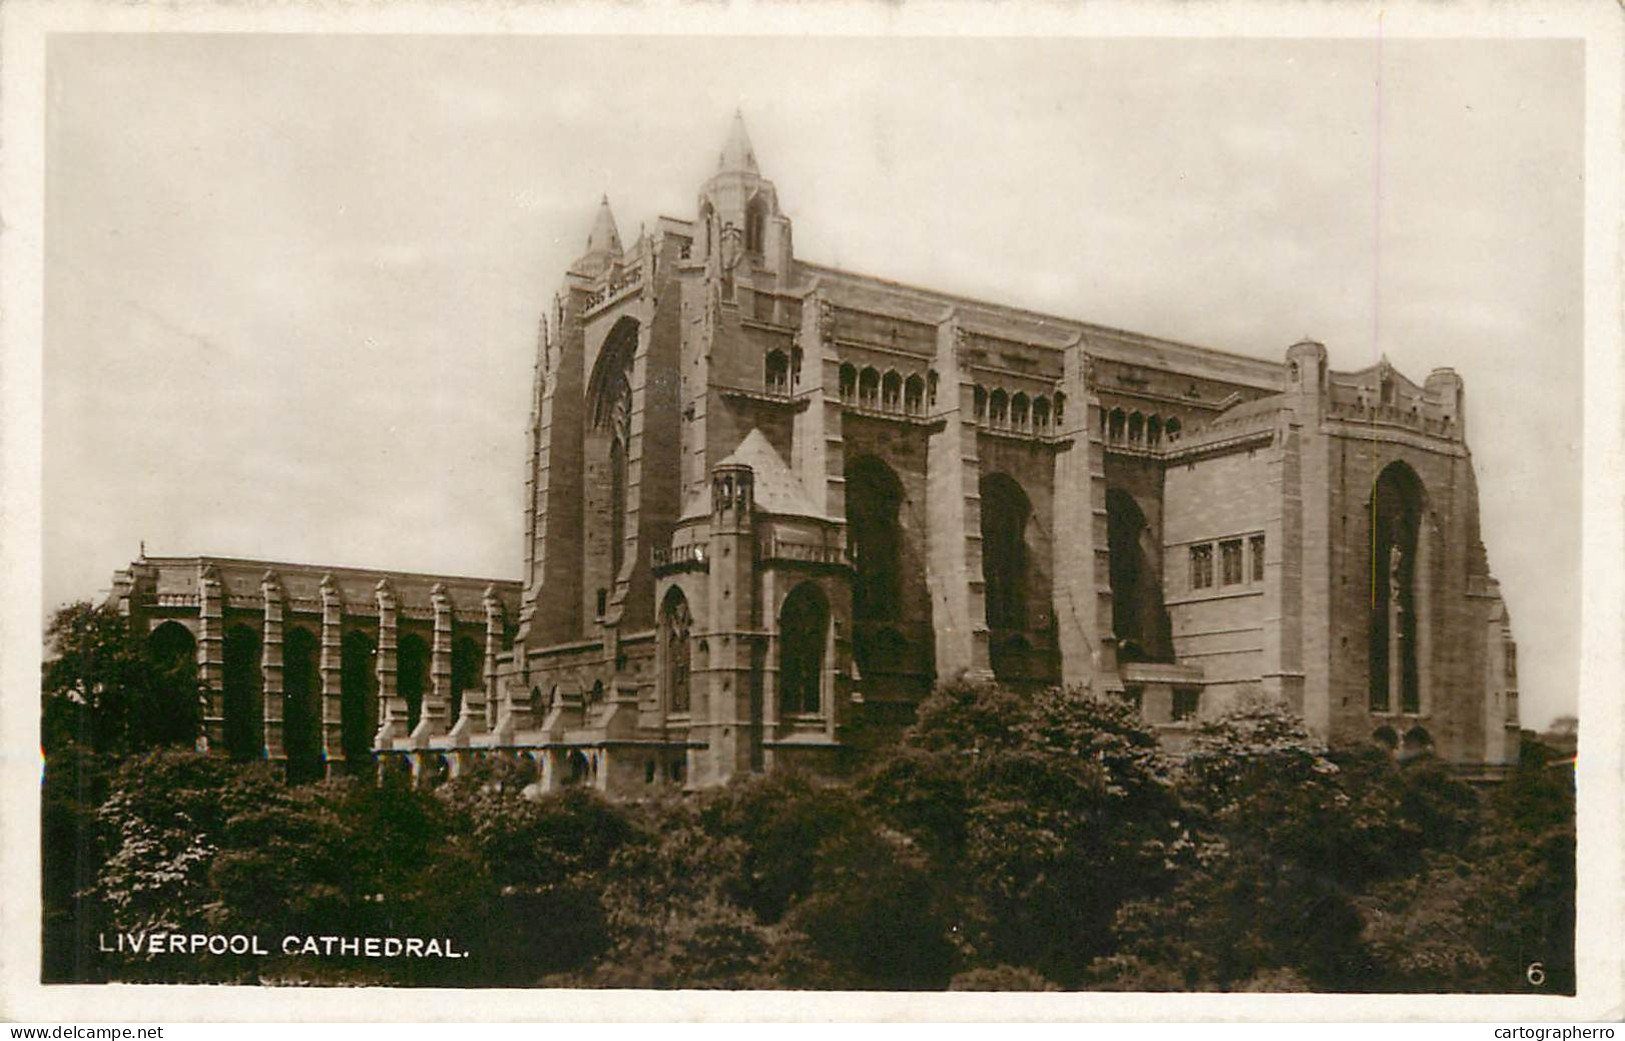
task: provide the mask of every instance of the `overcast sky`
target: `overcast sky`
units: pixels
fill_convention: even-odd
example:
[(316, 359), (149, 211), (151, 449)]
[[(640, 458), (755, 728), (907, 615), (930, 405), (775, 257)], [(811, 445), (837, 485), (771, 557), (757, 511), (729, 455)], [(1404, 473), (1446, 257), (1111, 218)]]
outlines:
[(537, 322), (607, 191), (627, 243), (660, 213), (690, 218), (736, 105), (743, 109), (764, 175), (775, 180), (803, 259), (1275, 360), (1304, 335), (1327, 343), (1335, 369), (1363, 368), (1383, 353), (1414, 380), (1447, 365), (1464, 375), (1487, 547), (1518, 637), (1526, 725), (1576, 706), (1582, 343), (1582, 52), (1566, 42), (1296, 41), (110, 35), (55, 37), (48, 52), (44, 580), (47, 605), (104, 594), (111, 574), (138, 554), (211, 554), (517, 578), (521, 559), (523, 435)]

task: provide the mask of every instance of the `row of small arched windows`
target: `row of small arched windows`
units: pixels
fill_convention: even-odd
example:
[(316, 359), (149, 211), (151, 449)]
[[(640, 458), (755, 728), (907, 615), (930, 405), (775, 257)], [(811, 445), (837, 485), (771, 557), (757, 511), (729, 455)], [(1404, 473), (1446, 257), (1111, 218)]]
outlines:
[(849, 363), (840, 366), (838, 387), (841, 401), (867, 409), (918, 416), (936, 405), (939, 375), (930, 369), (924, 377), (917, 373), (904, 377), (895, 370), (888, 370), (883, 374), (873, 367), (857, 368)]
[(1011, 396), (1002, 388), (995, 389), (990, 394), (978, 385), (973, 393), (973, 409), (975, 420), (994, 429), (1033, 433), (1043, 435), (1051, 432), (1052, 427), (1059, 427), (1064, 419), (1065, 393), (1057, 391), (1052, 399), (1045, 395), (1028, 396), (1025, 392), (1018, 391)]
[(1155, 448), (1163, 444), (1165, 440), (1170, 443), (1178, 441), (1182, 432), (1181, 420), (1177, 417), (1164, 418), (1154, 414), (1149, 417), (1137, 410), (1125, 413), (1123, 409), (1118, 408), (1108, 412), (1102, 411), (1100, 417), (1100, 438), (1109, 443), (1139, 445)]
[(802, 363), (802, 350), (798, 347), (792, 349), (789, 353), (776, 349), (769, 351), (765, 357), (764, 384), (767, 391), (774, 394), (789, 394), (793, 385), (799, 385)]

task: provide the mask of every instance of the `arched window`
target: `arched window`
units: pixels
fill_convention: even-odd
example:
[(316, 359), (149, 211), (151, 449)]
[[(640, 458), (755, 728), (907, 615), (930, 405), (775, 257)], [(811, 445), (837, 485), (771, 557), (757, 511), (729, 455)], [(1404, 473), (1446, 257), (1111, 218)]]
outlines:
[(769, 393), (784, 394), (789, 392), (789, 359), (783, 351), (773, 350), (766, 354), (765, 373), (765, 387)]
[(828, 625), (828, 609), (823, 595), (814, 582), (804, 581), (789, 594), (781, 610), (779, 623), (780, 661), (779, 675), (781, 704), (785, 715), (812, 715), (821, 713), (824, 664)]
[(1425, 606), (1417, 595), (1419, 548), (1425, 497), (1421, 483), (1412, 468), (1397, 462), (1386, 467), (1376, 480), (1370, 505), (1372, 563), (1368, 660), (1371, 709), (1382, 712), (1397, 710), (1408, 713), (1419, 713), (1421, 705), (1417, 647), (1419, 614)]
[(406, 702), (408, 730), (414, 730), (420, 720), (423, 700), (428, 687), (430, 656), (428, 644), (417, 634), (407, 634), (400, 637), (397, 654), (397, 695)]
[(902, 380), (899, 374), (893, 370), (888, 370), (883, 377), (882, 386), (882, 409), (894, 412), (901, 409)]
[(263, 750), (263, 679), (260, 666), (260, 639), (255, 629), (237, 623), (226, 630), (223, 642), (223, 736), (229, 752), (236, 760), (258, 758)]
[(670, 712), (681, 714), (691, 711), (691, 639), (692, 618), (688, 604), (681, 590), (674, 587), (666, 596), (661, 617), (661, 633), (666, 703)]
[(1110, 586), (1113, 598), (1113, 631), (1118, 641), (1118, 657), (1121, 662), (1142, 661), (1172, 661), (1171, 628), (1163, 603), (1157, 542), (1142, 511), (1131, 495), (1114, 488), (1107, 491), (1107, 506)]
[(1029, 399), (1025, 393), (1018, 392), (1011, 398), (1011, 426), (1017, 430), (1026, 430), (1029, 412)]
[(927, 375), (927, 406), (931, 408), (935, 408), (937, 404), (939, 385), (939, 375), (934, 369), (930, 369)]
[(478, 691), (483, 685), (483, 652), (479, 643), (467, 636), (460, 636), (453, 640), (451, 651), (452, 682), (451, 687), (451, 718), (454, 722), (460, 717), (464, 693), (471, 690)]
[(855, 367), (850, 364), (841, 364), (839, 371), (839, 395), (842, 401), (847, 402), (853, 401), (856, 395), (857, 373)]
[(377, 729), (376, 643), (363, 631), (353, 630), (343, 637), (341, 648), (341, 729), (343, 753), (352, 773), (361, 774), (363, 765), (371, 761), (374, 735)]
[(1125, 436), (1126, 420), (1124, 412), (1120, 409), (1113, 409), (1109, 414), (1108, 435), (1108, 440), (1115, 443), (1123, 441)]
[(147, 654), (154, 667), (160, 701), (154, 708), (154, 718), (136, 721), (147, 737), (161, 743), (192, 744), (196, 740), (199, 724), (200, 692), (196, 654), (196, 640), (185, 626), (173, 620), (157, 626), (148, 637)]
[(973, 391), (973, 414), (975, 421), (979, 423), (983, 421), (986, 415), (987, 403), (987, 394), (983, 387), (976, 385)]
[(908, 377), (904, 387), (904, 411), (910, 415), (920, 415), (923, 410), (925, 383), (917, 373)]
[(858, 387), (858, 396), (860, 406), (873, 409), (879, 407), (880, 377), (878, 371), (871, 367), (866, 367), (860, 372)]
[(852, 587), (854, 621), (858, 624), (854, 636), (854, 650), (860, 670), (869, 675), (878, 664), (869, 623), (895, 619), (901, 614), (903, 537), (898, 518), (904, 495), (900, 480), (890, 466), (873, 456), (863, 456), (850, 463), (845, 471), (848, 537), (855, 570)]
[(991, 425), (997, 428), (1004, 428), (1008, 422), (1008, 397), (1004, 389), (1000, 388), (994, 390), (989, 399), (989, 420)]
[(760, 195), (752, 198), (747, 206), (745, 221), (745, 250), (755, 253), (762, 253), (765, 248), (765, 228), (767, 216), (767, 205)]
[(803, 360), (803, 350), (798, 346), (792, 346), (790, 358), (790, 378), (792, 387), (799, 387), (801, 383), (801, 376)]
[(1027, 546), (1027, 527), (1031, 517), (1031, 507), (1027, 496), (1017, 482), (1004, 474), (990, 474), (980, 481), (981, 505), (982, 558), (987, 626), (993, 630), (1025, 629), (1027, 622), (1028, 553)]
[(704, 236), (705, 254), (708, 259), (715, 252), (715, 227), (714, 210), (708, 201), (702, 207), (698, 218), (704, 227)]
[(1143, 440), (1144, 426), (1144, 418), (1141, 412), (1135, 411), (1129, 415), (1127, 433), (1129, 442), (1138, 443)]
[(1054, 407), (1053, 412), (1055, 425), (1058, 427), (1064, 422), (1064, 413), (1066, 397), (1063, 392), (1057, 391), (1054, 396)]
[(287, 776), (290, 783), (299, 784), (317, 779), (322, 775), (321, 684), (319, 672), (319, 642), (314, 633), (302, 627), (289, 627), (285, 634), (283, 648), (284, 723), (283, 738), (287, 761)]
[(1038, 396), (1033, 401), (1032, 408), (1033, 428), (1036, 433), (1045, 434), (1049, 432), (1050, 418), (1050, 406), (1048, 398), (1044, 396)]
[(608, 503), (599, 498), (589, 504), (593, 514), (601, 510), (608, 514), (609, 562), (611, 573), (600, 581), (612, 588), (623, 564), (627, 479), (627, 453), (631, 432), (631, 376), (639, 335), (637, 321), (623, 317), (615, 324), (600, 351), (591, 379), (592, 423), (594, 434), (606, 440), (610, 481)]
[(1373, 742), (1385, 748), (1390, 752), (1397, 750), (1399, 743), (1399, 737), (1393, 728), (1385, 725), (1376, 729), (1373, 733), (1372, 738)]
[(1161, 417), (1154, 414), (1147, 423), (1147, 442), (1149, 446), (1154, 447), (1160, 446), (1162, 438), (1163, 429)]
[(1170, 443), (1177, 442), (1180, 436), (1182, 427), (1181, 422), (1177, 417), (1171, 417), (1166, 421), (1165, 428), (1167, 439)]
[(1412, 758), (1423, 755), (1431, 754), (1433, 750), (1433, 740), (1427, 730), (1419, 725), (1406, 731), (1401, 742), (1400, 753), (1404, 758)]

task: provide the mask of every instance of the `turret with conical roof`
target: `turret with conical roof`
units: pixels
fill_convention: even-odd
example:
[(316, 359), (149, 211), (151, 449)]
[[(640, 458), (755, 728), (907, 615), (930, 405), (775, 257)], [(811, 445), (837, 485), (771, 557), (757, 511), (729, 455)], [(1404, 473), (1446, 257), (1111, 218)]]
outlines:
[(698, 255), (731, 278), (743, 263), (748, 270), (785, 271), (790, 255), (790, 223), (780, 212), (774, 185), (762, 176), (742, 114), (737, 109), (719, 156), (717, 170), (701, 189), (696, 243)]
[(588, 237), (585, 251), (572, 267), (573, 271), (594, 277), (623, 256), (623, 250), (615, 220), (606, 194), (602, 199)]

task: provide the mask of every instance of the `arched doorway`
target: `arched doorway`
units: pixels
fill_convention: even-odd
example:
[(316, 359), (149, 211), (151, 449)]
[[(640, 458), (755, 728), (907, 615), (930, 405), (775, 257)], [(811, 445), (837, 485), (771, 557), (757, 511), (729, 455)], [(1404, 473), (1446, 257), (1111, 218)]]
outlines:
[(1369, 506), (1371, 560), (1368, 664), (1369, 672), (1370, 706), (1373, 711), (1414, 713), (1421, 712), (1421, 680), (1419, 664), (1419, 639), (1427, 605), (1420, 594), (1427, 578), (1424, 559), (1427, 548), (1423, 530), (1425, 495), (1420, 479), (1408, 465), (1396, 461), (1385, 468), (1376, 480)]
[(246, 625), (236, 624), (226, 629), (223, 642), (223, 734), (228, 752), (233, 758), (241, 760), (257, 758), (263, 753), (263, 679), (260, 666), (260, 637), (254, 629)]
[(290, 627), (285, 631), (283, 649), (283, 740), (287, 761), (287, 779), (292, 784), (305, 783), (322, 777), (321, 688), (319, 669), (319, 641), (313, 633), (303, 627)]
[(1119, 489), (1107, 491), (1108, 537), (1110, 564), (1110, 583), (1113, 599), (1113, 630), (1118, 642), (1119, 662), (1145, 661), (1172, 662), (1171, 627), (1163, 602), (1156, 539), (1141, 509), (1131, 495)]
[(786, 599), (780, 612), (779, 627), (779, 645), (780, 659), (779, 676), (781, 709), (784, 716), (817, 715), (823, 710), (823, 677), (826, 652), (829, 613), (826, 599), (815, 583), (807, 581), (796, 586)]
[(377, 729), (376, 643), (367, 633), (353, 629), (343, 638), (341, 650), (341, 742), (343, 753), (351, 773), (360, 774), (371, 762), (374, 736)]

